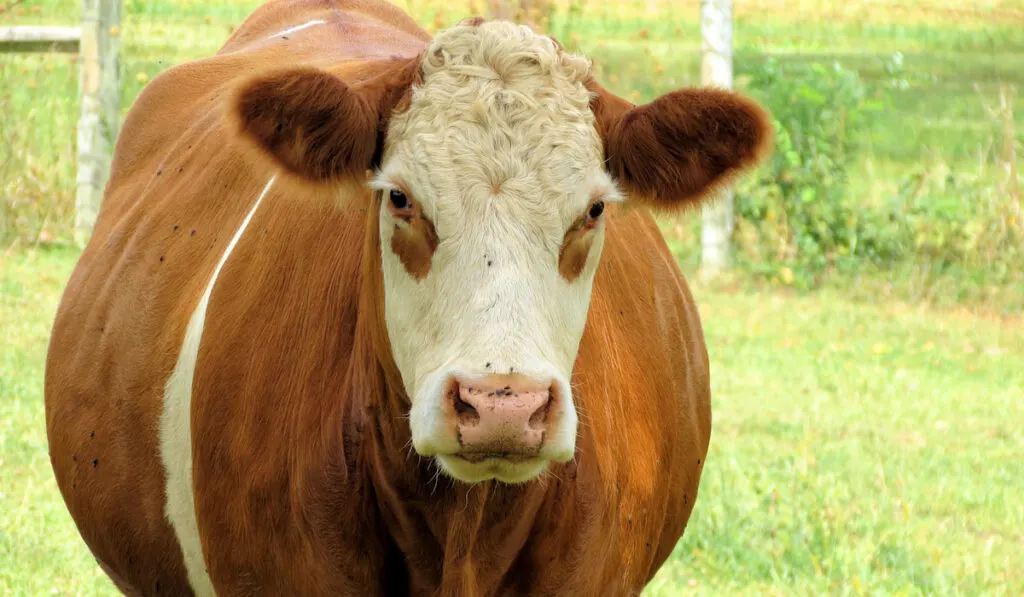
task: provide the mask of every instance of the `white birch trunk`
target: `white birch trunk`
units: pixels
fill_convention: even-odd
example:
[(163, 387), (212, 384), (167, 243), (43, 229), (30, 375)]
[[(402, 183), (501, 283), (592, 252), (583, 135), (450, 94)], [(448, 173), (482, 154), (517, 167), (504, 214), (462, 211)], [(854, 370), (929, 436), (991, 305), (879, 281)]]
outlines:
[(83, 246), (90, 236), (102, 199), (109, 174), (112, 150), (118, 127), (119, 103), (119, 41), (121, 0), (82, 0), (82, 20), (80, 50), (80, 117), (78, 125), (78, 145), (76, 190), (75, 241)]
[[(702, 85), (729, 89), (732, 87), (732, 0), (701, 0), (702, 64)], [(731, 189), (726, 189), (703, 212), (701, 241), (702, 245), (701, 275), (706, 278), (714, 277), (730, 266), (730, 240), (733, 229), (733, 194)]]

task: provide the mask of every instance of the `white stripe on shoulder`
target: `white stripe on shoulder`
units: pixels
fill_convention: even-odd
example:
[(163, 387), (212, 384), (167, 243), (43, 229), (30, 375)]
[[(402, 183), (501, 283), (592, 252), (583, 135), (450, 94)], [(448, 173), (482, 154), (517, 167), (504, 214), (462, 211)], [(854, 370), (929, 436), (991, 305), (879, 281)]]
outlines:
[(272, 39), (288, 35), (307, 28), (326, 23), (327, 21), (320, 19), (313, 19), (301, 25), (294, 26), (272, 35), (267, 38)]
[(183, 553), (189, 581), (196, 597), (213, 597), (215, 592), (206, 568), (200, 540), (193, 496), (191, 416), (192, 384), (209, 301), (220, 272), (262, 202), (275, 182), (276, 176), (271, 178), (237, 230), (218, 262), (199, 302), (188, 322), (182, 346), (175, 368), (165, 384), (163, 409), (160, 419), (160, 453), (166, 476), (166, 498), (165, 513), (174, 530)]

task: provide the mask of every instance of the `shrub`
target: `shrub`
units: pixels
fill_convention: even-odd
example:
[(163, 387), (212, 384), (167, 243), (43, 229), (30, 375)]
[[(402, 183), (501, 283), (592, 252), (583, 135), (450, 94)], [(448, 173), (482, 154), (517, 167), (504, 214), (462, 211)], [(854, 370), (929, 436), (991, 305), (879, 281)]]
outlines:
[(740, 75), (746, 79), (746, 91), (764, 103), (772, 113), (776, 135), (774, 152), (769, 162), (754, 175), (745, 179), (736, 192), (737, 240), (741, 259), (756, 271), (771, 275), (782, 269), (796, 272), (796, 282), (810, 286), (826, 268), (852, 259), (887, 253), (892, 249), (884, 244), (872, 246), (873, 237), (868, 230), (872, 225), (865, 211), (849, 190), (849, 172), (858, 152), (871, 112), (879, 107), (879, 103), (868, 99), (859, 74), (836, 63), (830, 65), (801, 63), (785, 64), (774, 58), (744, 61), (753, 67)]
[(916, 259), (940, 270), (956, 267), (988, 270), (992, 273), (1009, 268), (1020, 270), (1021, 259), (1024, 255), (1024, 232), (1019, 209), (1005, 189), (993, 184), (985, 173), (955, 171), (943, 162), (925, 165), (904, 178), (898, 192), (890, 199), (891, 224)]
[[(1024, 236), (1021, 210), (1016, 198), (1020, 182), (999, 179), (1018, 176), (1013, 168), (1003, 177), (982, 164), (976, 173), (953, 169), (941, 160), (922, 156), (921, 163), (896, 180), (892, 193), (871, 202), (862, 187), (851, 188), (850, 173), (867, 154), (859, 139), (866, 138), (872, 115), (883, 106), (883, 100), (868, 99), (860, 74), (837, 64), (784, 63), (774, 58), (747, 57), (743, 60), (746, 91), (764, 103), (771, 110), (777, 135), (772, 158), (754, 175), (742, 180), (736, 191), (736, 227), (734, 239), (740, 265), (755, 273), (802, 287), (815, 286), (827, 272), (860, 273), (867, 269), (912, 263), (938, 275), (969, 270), (989, 283), (1015, 282), (1019, 274)], [(906, 88), (901, 58), (897, 53), (885, 66), (890, 93), (904, 93)], [(1005, 161), (1013, 161), (1013, 147), (1007, 145)], [(1014, 136), (1008, 124), (1005, 135), (1011, 144)]]

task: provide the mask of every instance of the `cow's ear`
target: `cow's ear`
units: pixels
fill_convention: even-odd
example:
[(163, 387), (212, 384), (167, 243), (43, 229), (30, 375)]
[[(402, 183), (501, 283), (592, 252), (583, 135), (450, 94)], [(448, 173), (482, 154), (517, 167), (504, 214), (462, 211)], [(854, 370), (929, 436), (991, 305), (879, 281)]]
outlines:
[(419, 72), (418, 61), (403, 59), (381, 64), (376, 71), (352, 86), (326, 71), (310, 68), (295, 68), (262, 75), (241, 86), (235, 96), (234, 109), (238, 128), (243, 135), (254, 141), (288, 171), (310, 180), (325, 181), (349, 175), (363, 175), (377, 160), (389, 117), (407, 95)]
[(696, 204), (745, 171), (755, 166), (769, 154), (772, 140), (772, 131), (769, 116), (757, 103), (736, 93), (712, 88), (684, 89), (668, 93), (647, 104), (635, 106), (591, 81), (588, 85), (594, 95), (591, 103), (598, 131), (603, 140), (608, 171), (632, 197), (660, 208), (679, 208)]

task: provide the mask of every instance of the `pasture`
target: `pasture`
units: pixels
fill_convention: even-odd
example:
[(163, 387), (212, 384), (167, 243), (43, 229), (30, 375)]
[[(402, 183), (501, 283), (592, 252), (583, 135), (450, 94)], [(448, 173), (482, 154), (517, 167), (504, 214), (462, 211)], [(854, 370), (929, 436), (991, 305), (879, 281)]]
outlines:
[[(980, 251), (933, 276), (931, 255), (919, 247), (904, 261), (835, 273), (811, 293), (794, 291), (789, 265), (757, 278), (741, 267), (735, 278), (709, 286), (694, 282), (711, 356), (714, 401), (711, 449), (693, 517), (683, 539), (645, 595), (1024, 595), (1024, 266)], [(860, 74), (866, 96), (878, 101), (848, 175), (852, 201), (868, 210), (887, 205), (914, 173), (963, 173), (985, 190), (985, 210), (941, 212), (937, 199), (925, 230), (942, 236), (962, 217), (977, 223), (976, 237), (1015, 234), (1022, 222), (1012, 219), (1014, 181), (1006, 179), (1005, 148), (1024, 141), (1024, 0), (868, 2), (736, 0), (735, 25), (737, 86), (770, 57), (785, 65), (838, 62)], [(80, 539), (57, 492), (47, 455), (42, 402), (42, 376), (49, 330), (61, 291), (78, 253), (67, 244), (73, 212), (77, 63), (67, 55), (0, 55), (0, 458), (0, 595), (115, 595)], [(568, 0), (544, 25), (568, 46), (592, 55), (607, 86), (638, 101), (670, 88), (700, 83), (699, 3), (670, 0)], [(125, 0), (121, 27), (124, 111), (147, 82), (170, 65), (212, 54), (258, 0)], [(80, 3), (69, 0), (0, 1), (0, 24), (77, 24)], [(483, 10), (485, 0), (396, 0), (431, 28)], [(665, 221), (664, 230), (688, 274), (693, 274), (699, 239), (692, 214)], [(1018, 90), (1009, 118), (992, 114), (1002, 88)]]

